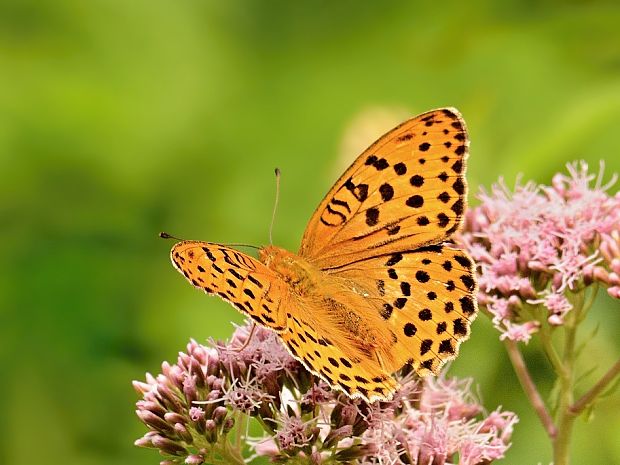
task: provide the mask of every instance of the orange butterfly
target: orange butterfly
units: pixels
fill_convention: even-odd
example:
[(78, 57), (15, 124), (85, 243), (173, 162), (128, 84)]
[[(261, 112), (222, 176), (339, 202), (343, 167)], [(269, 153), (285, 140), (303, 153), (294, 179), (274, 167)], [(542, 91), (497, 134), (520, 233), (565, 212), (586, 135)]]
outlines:
[(307, 226), (298, 255), (272, 245), (260, 249), (258, 260), (234, 249), (214, 243), (195, 241), (178, 242), (171, 250), (173, 265), (197, 288), (221, 297), (258, 323), (275, 331), (293, 356), (314, 374), (351, 397), (360, 397), (370, 401), (390, 399), (399, 385), (390, 375), (408, 363), (419, 375), (436, 374), (445, 362), (456, 357), (461, 342), (468, 338), (470, 326), (477, 313), (474, 265), (468, 254), (447, 241), (461, 225), (466, 203), (467, 186), (465, 176), (469, 142), (464, 121), (456, 109), (446, 108), (428, 112), (406, 121), (386, 134), (364, 151), (336, 183), (318, 207)]

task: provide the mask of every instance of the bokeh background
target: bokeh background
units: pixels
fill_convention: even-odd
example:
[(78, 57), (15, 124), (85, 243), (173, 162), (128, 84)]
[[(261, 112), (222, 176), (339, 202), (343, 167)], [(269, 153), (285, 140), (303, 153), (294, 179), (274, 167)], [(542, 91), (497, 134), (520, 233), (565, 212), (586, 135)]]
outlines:
[[(0, 0), (0, 358), (1, 366), (0, 463), (13, 465), (46, 464), (156, 464), (158, 453), (132, 446), (145, 429), (134, 415), (132, 379), (143, 379), (145, 371), (158, 372), (160, 361), (173, 359), (190, 338), (226, 337), (241, 318), (230, 306), (192, 290), (169, 265), (169, 243), (156, 237), (162, 229), (184, 238), (266, 244), (273, 200), (275, 165), (282, 169), (282, 193), (274, 235), (275, 243), (295, 251), (309, 216), (356, 148), (360, 149), (403, 118), (447, 104), (461, 109), (472, 137), (469, 177), (473, 192), (503, 175), (511, 185), (517, 174), (545, 183), (570, 160), (585, 159), (597, 170), (600, 158), (606, 161), (607, 173), (620, 172), (620, 3), (613, 1), (501, 1), (484, 0), (431, 2), (290, 1)], [(550, 463), (551, 451), (538, 421), (525, 401), (498, 338), (486, 318), (481, 316), (450, 373), (474, 377), (488, 409), (501, 405), (521, 416), (505, 464)], [(605, 400), (590, 422), (578, 422), (574, 449), (575, 463), (620, 463), (618, 396)], [(601, 371), (618, 356), (619, 304), (603, 297), (592, 313), (590, 327), (600, 326), (599, 332), (583, 361)], [(550, 389), (547, 363), (533, 342), (525, 351), (544, 390)]]

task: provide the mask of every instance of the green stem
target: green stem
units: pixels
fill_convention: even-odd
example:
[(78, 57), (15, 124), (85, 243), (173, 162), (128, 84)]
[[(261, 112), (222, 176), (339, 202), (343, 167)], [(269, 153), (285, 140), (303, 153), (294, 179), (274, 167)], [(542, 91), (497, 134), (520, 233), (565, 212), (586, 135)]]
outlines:
[(222, 460), (221, 464), (241, 465), (245, 465), (245, 460), (241, 453), (241, 451), (232, 447), (228, 441), (225, 441), (219, 451), (221, 455)]
[(249, 416), (244, 414), (240, 412), (236, 419), (236, 428), (237, 428), (235, 440), (235, 445), (237, 450), (240, 450), (242, 446), (242, 441), (246, 436), (249, 420)]
[(549, 437), (553, 440), (557, 433), (556, 427), (535, 384), (532, 379), (516, 342), (508, 339), (504, 341), (510, 359), (516, 374), (529, 400), (539, 417)]
[(543, 349), (549, 360), (554, 370), (559, 377), (566, 375), (563, 361), (557, 352), (552, 342), (551, 328), (549, 324), (546, 320), (546, 316), (543, 316), (536, 319), (541, 322), (540, 333), (540, 338)]
[(579, 415), (585, 408), (591, 404), (620, 373), (620, 360), (618, 360), (596, 384), (577, 401), (570, 407), (570, 413), (575, 416)]
[[(584, 318), (594, 303), (600, 287), (599, 283), (595, 283), (589, 287), (590, 291), (589, 293), (589, 297), (588, 301), (585, 302), (583, 306), (583, 310), (579, 313), (581, 313), (581, 317)], [(586, 292), (585, 289), (584, 292)], [(585, 301), (585, 296), (584, 299)]]
[(569, 313), (564, 325), (565, 334), (564, 347), (562, 358), (562, 364), (563, 370), (558, 373), (559, 379), (559, 389), (560, 387), (558, 406), (556, 416), (557, 435), (553, 443), (554, 465), (568, 465), (570, 462), (570, 444), (575, 417), (571, 411), (574, 400), (575, 360), (576, 356), (575, 345), (578, 325), (581, 321), (581, 313), (584, 307), (584, 297), (583, 292), (575, 295), (576, 300), (573, 310)]

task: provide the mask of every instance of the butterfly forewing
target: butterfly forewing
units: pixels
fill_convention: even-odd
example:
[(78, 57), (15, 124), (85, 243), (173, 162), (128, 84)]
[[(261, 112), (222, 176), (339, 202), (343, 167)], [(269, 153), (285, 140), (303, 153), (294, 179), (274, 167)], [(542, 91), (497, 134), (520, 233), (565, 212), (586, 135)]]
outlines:
[(279, 331), (283, 330), (286, 322), (284, 310), (287, 306), (290, 296), (288, 286), (271, 270), (254, 258), (238, 251), (218, 244), (198, 241), (184, 241), (175, 245), (171, 252), (171, 259), (175, 267), (193, 286), (210, 294), (216, 295), (229, 302), (241, 312), (249, 316), (255, 321), (269, 328)]
[(333, 187), (316, 210), (303, 237), (300, 255), (323, 269), (334, 268), (366, 258), (438, 243), (446, 239), (460, 226), (465, 207), (466, 198), (465, 165), (468, 152), (468, 138), (465, 124), (459, 113), (453, 109), (440, 109), (417, 116), (389, 132), (364, 151)]

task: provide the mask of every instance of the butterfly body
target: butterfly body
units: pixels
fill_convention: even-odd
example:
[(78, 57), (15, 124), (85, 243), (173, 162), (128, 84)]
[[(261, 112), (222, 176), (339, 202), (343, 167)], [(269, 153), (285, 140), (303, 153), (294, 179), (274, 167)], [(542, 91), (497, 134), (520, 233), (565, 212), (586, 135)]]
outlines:
[(277, 246), (270, 245), (260, 249), (259, 254), (259, 260), (276, 273), (282, 280), (288, 284), (293, 292), (300, 296), (306, 296), (316, 289), (319, 284), (320, 274), (320, 270), (301, 257)]
[[(365, 354), (370, 354), (375, 350), (379, 350), (383, 341), (388, 342), (393, 340), (382, 328), (381, 321), (373, 321), (372, 317), (379, 314), (377, 310), (378, 300), (372, 301), (373, 297), (372, 290), (367, 290), (352, 280), (331, 276), (301, 257), (277, 246), (266, 246), (259, 251), (259, 260), (276, 273), (289, 287), (294, 313), (299, 314), (302, 325), (325, 326), (327, 331), (334, 335), (338, 330), (349, 337), (340, 345), (346, 345), (353, 354), (358, 348)], [(293, 318), (289, 312), (288, 318)]]
[(455, 109), (439, 109), (420, 115), (393, 129), (368, 148), (341, 177), (320, 204), (308, 225), (298, 254), (271, 245), (260, 249), (257, 259), (220, 244), (197, 241), (183, 241), (173, 247), (171, 254), (173, 264), (195, 287), (226, 300), (259, 324), (276, 331), (292, 355), (323, 380), (352, 397), (361, 397), (370, 401), (390, 398), (399, 385), (390, 375), (408, 363), (419, 375), (436, 374), (444, 363), (457, 355), (460, 343), (468, 338), (470, 325), (476, 315), (474, 264), (467, 254), (449, 241), (462, 222), (466, 198), (465, 165), (468, 143), (464, 122)]

